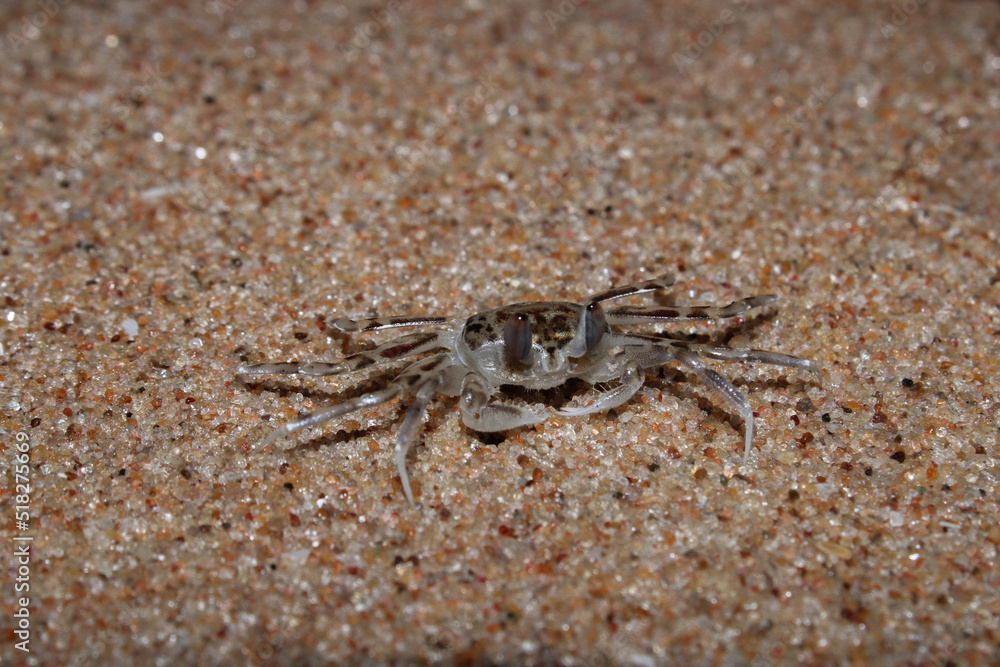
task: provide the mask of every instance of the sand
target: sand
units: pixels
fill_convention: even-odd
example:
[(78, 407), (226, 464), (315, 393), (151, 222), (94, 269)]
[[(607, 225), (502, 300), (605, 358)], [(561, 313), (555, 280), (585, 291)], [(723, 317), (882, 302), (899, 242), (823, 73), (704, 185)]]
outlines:
[[(53, 2), (2, 9), (0, 276), (0, 498), (4, 560), (0, 656), (4, 664), (406, 664), (509, 665), (818, 664), (967, 665), (1000, 662), (998, 435), (1000, 49), (997, 3), (515, 3), (322, 2)], [(751, 364), (711, 362), (750, 399), (757, 429), (750, 458), (742, 459), (744, 426), (731, 406), (677, 366), (652, 369), (635, 399), (614, 410), (481, 437), (463, 425), (455, 398), (435, 401), (407, 463), (418, 505), (407, 503), (391, 456), (408, 399), (359, 411), (256, 451), (254, 445), (295, 415), (384, 386), (400, 367), (329, 378), (238, 378), (237, 365), (263, 361), (333, 361), (391, 338), (395, 332), (343, 335), (331, 326), (338, 316), (470, 314), (520, 300), (568, 300), (666, 272), (679, 278), (669, 293), (632, 303), (722, 304), (754, 294), (779, 294), (782, 301), (738, 319), (637, 329), (694, 336), (697, 342), (777, 350), (816, 361), (818, 374)]]

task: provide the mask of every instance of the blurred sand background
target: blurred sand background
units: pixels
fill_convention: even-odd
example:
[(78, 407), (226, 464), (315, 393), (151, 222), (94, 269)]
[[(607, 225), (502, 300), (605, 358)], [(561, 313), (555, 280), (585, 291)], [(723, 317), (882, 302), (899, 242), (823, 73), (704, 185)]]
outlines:
[[(403, 664), (510, 665), (817, 664), (967, 665), (1000, 662), (998, 451), (1000, 7), (994, 2), (445, 3), (399, 2), (50, 2), (0, 9), (0, 165), (0, 439), (3, 564), (2, 664)], [(244, 361), (334, 360), (390, 337), (335, 334), (335, 317), (380, 314), (466, 314), (521, 300), (566, 300), (667, 271), (680, 280), (663, 302), (721, 304), (752, 294), (778, 293), (783, 300), (750, 318), (672, 328), (712, 342), (777, 350), (813, 359), (823, 368), (815, 378), (775, 367), (714, 363), (750, 397), (758, 429), (751, 458), (742, 460), (743, 425), (724, 402), (675, 367), (651, 372), (639, 396), (611, 413), (556, 420), (485, 441), (461, 425), (455, 399), (436, 402), (407, 465), (420, 506), (405, 503), (391, 453), (406, 401), (353, 414), (254, 454), (252, 445), (295, 415), (384, 384), (391, 372), (341, 378), (243, 383), (233, 372)], [(30, 654), (17, 650), (17, 547), (30, 544)], [(29, 525), (16, 524), (16, 459), (20, 442), (30, 447)]]

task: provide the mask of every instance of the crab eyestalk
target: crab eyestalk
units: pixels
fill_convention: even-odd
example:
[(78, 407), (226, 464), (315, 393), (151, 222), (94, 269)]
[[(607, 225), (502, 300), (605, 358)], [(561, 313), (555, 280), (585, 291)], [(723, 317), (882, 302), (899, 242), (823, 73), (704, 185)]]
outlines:
[(610, 331), (603, 309), (597, 301), (590, 301), (582, 308), (574, 337), (572, 341), (567, 348), (567, 355), (572, 358), (581, 357), (599, 344), (606, 333)]
[(532, 335), (530, 319), (524, 313), (517, 313), (509, 317), (504, 327), (504, 348), (508, 362), (517, 365), (530, 365), (532, 358)]

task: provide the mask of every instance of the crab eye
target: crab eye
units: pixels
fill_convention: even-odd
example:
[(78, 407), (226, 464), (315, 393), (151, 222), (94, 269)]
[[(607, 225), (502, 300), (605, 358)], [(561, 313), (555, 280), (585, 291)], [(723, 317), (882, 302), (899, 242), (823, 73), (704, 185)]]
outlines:
[(585, 315), (585, 341), (588, 352), (601, 342), (604, 335), (609, 329), (603, 309), (598, 303), (591, 303), (586, 306)]
[(521, 364), (530, 364), (532, 339), (531, 332), (531, 325), (528, 317), (523, 312), (509, 316), (504, 328), (504, 341), (506, 353), (509, 360)]

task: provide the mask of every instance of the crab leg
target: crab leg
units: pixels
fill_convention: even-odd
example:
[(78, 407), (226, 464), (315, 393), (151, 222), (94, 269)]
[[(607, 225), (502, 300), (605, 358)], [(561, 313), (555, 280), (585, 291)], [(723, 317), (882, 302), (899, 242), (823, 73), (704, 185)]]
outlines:
[(717, 372), (707, 367), (702, 360), (692, 352), (682, 349), (676, 349), (673, 353), (673, 357), (684, 367), (693, 372), (710, 388), (727, 400), (736, 410), (744, 421), (745, 437), (744, 459), (748, 458), (754, 433), (753, 410), (747, 398), (737, 390), (731, 382)]
[(613, 388), (598, 395), (591, 405), (575, 408), (566, 408), (555, 410), (557, 414), (568, 416), (576, 416), (585, 415), (614, 408), (626, 402), (634, 396), (644, 384), (645, 376), (636, 360), (628, 361), (620, 379), (621, 383)]
[(274, 362), (243, 365), (239, 365), (234, 372), (241, 375), (275, 374), (288, 375), (296, 374), (310, 376), (325, 376), (337, 374), (346, 371), (345, 366), (341, 363), (309, 362)]
[(779, 297), (775, 295), (760, 295), (742, 299), (721, 307), (707, 306), (660, 306), (656, 305), (636, 306), (622, 306), (606, 310), (606, 319), (609, 325), (614, 326), (618, 325), (652, 323), (667, 321), (685, 321), (735, 317), (744, 313), (751, 309), (763, 306), (776, 301)]
[(423, 382), (417, 391), (414, 403), (409, 407), (399, 432), (394, 450), (394, 455), (404, 493), (411, 504), (415, 504), (406, 468), (406, 455), (416, 440), (419, 426), (427, 412), (428, 405), (444, 381), (440, 371), (432, 372), (431, 377)]
[(719, 360), (756, 362), (796, 368), (802, 370), (816, 372), (816, 365), (811, 361), (775, 352), (760, 350), (746, 350), (696, 345), (640, 334), (615, 333), (613, 342), (625, 349), (625, 353), (642, 367), (649, 368), (673, 361), (697, 375), (707, 386), (720, 395), (736, 409), (745, 424), (745, 438), (744, 459), (749, 455), (754, 430), (752, 409), (746, 397), (727, 379), (704, 364), (699, 355)]
[(311, 376), (325, 376), (356, 371), (375, 365), (386, 363), (432, 350), (444, 346), (446, 332), (420, 332), (394, 339), (372, 349), (360, 352), (346, 357), (339, 363), (302, 362), (264, 363), (238, 366), (236, 373), (244, 375), (275, 374), (295, 374)]
[[(688, 350), (702, 357), (725, 361), (759, 363), (796, 368), (811, 372), (818, 372), (818, 366), (810, 360), (767, 350), (733, 348), (695, 344), (649, 335), (629, 333), (614, 333), (614, 343), (627, 349), (645, 348), (656, 349), (664, 348)], [(647, 368), (664, 362), (655, 362), (651, 364), (644, 364)]]
[(418, 361), (410, 365), (389, 385), (383, 389), (365, 394), (324, 408), (287, 423), (274, 431), (256, 446), (255, 450), (262, 449), (280, 438), (302, 429), (324, 423), (339, 416), (364, 408), (380, 405), (400, 396), (435, 376), (443, 364), (449, 362), (448, 354), (442, 353)]
[(419, 361), (407, 367), (392, 384), (403, 384), (409, 391), (416, 391), (415, 401), (408, 409), (396, 441), (394, 455), (404, 492), (411, 504), (415, 504), (405, 466), (406, 455), (416, 440), (419, 426), (427, 412), (428, 405), (436, 393), (442, 386), (449, 369), (453, 368), (452, 357), (447, 353), (441, 353)]
[(342, 332), (369, 332), (383, 329), (410, 326), (420, 326), (440, 324), (446, 324), (450, 318), (443, 316), (393, 316), (356, 320), (352, 320), (348, 318), (340, 318), (333, 322), (333, 326)]
[(757, 363), (789, 367), (811, 372), (818, 372), (818, 367), (814, 362), (793, 356), (767, 350), (749, 349), (739, 349), (698, 345), (693, 345), (677, 342), (675, 346), (691, 350), (699, 356), (724, 361), (733, 361)]
[(591, 296), (587, 300), (584, 304), (596, 303), (638, 294), (665, 289), (669, 287), (675, 283), (675, 277), (671, 274), (664, 274), (652, 279), (610, 289)]
[(367, 407), (372, 407), (389, 401), (401, 395), (405, 388), (398, 383), (394, 383), (381, 390), (364, 394), (355, 398), (323, 408), (315, 412), (307, 414), (296, 420), (287, 423), (274, 431), (253, 448), (258, 451), (279, 439), (301, 429), (323, 423), (342, 415)]

